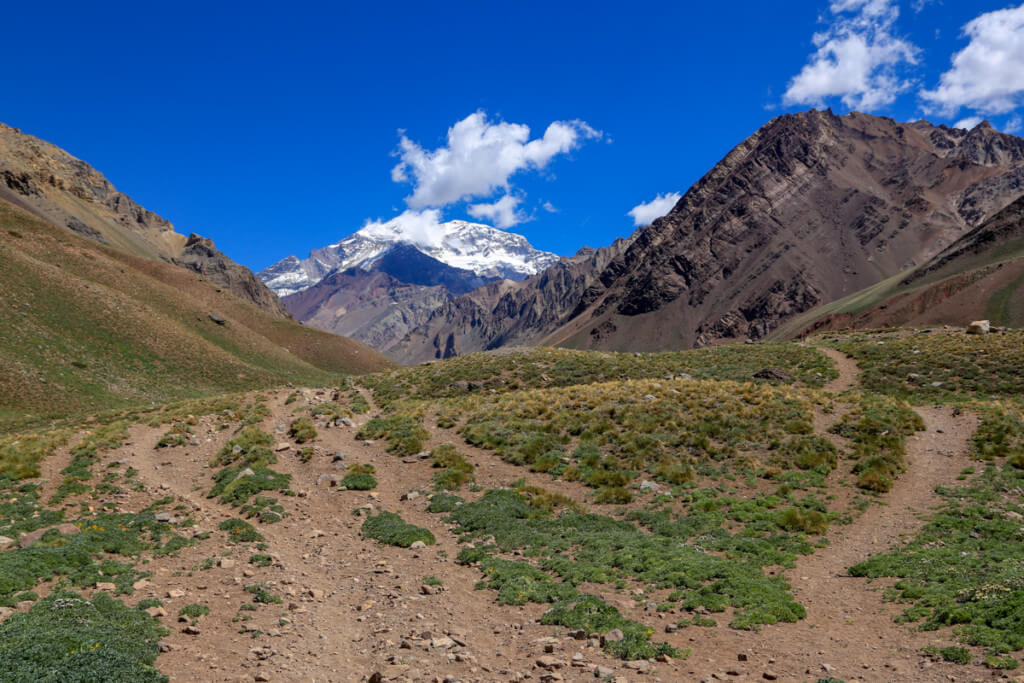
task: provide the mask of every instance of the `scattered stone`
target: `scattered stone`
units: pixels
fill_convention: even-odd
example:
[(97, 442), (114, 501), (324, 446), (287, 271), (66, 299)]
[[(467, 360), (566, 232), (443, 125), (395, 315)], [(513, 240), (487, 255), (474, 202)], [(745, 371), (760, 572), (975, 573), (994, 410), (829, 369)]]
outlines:
[(242, 478), (256, 475), (252, 469), (247, 467), (239, 473), (238, 478)]
[(770, 671), (766, 671), (762, 673), (762, 678), (766, 680), (773, 681), (778, 679), (778, 675), (774, 672)]
[(117, 588), (115, 583), (109, 582), (97, 582), (95, 585), (96, 589), (110, 592), (114, 592)]
[(434, 586), (423, 584), (420, 588), (420, 593), (424, 595), (433, 595), (438, 594), (442, 592), (442, 586)]
[(141, 579), (134, 582), (132, 586), (134, 590), (142, 590), (150, 586), (150, 581), (147, 579)]
[(744, 662), (748, 661), (748, 655), (744, 653), (740, 653), (738, 654), (737, 655), (737, 661)]
[(169, 523), (173, 521), (173, 516), (169, 513), (163, 512), (165, 513), (157, 513), (154, 517), (156, 521), (161, 522)]
[(972, 322), (967, 326), (966, 333), (972, 335), (981, 335), (990, 333), (991, 329), (991, 325), (989, 320), (978, 320)]
[(426, 547), (426, 545), (422, 540), (418, 540), (409, 545), (410, 549), (422, 549)]
[(333, 463), (343, 462), (346, 458), (346, 454), (341, 451), (336, 451), (331, 458)]
[(644, 673), (650, 670), (651, 666), (649, 662), (645, 660), (626, 661), (624, 665), (627, 669), (629, 669)]
[(291, 449), (291, 445), (287, 442), (280, 442), (276, 444), (274, 450), (277, 452), (281, 452), (286, 451)]
[(655, 482), (648, 480), (643, 480), (640, 484), (640, 490), (644, 492), (650, 491), (651, 492), (656, 492), (660, 490), (660, 486)]
[(536, 659), (536, 665), (540, 668), (551, 670), (560, 669), (565, 667), (565, 663), (557, 658), (550, 655), (544, 655)]
[(326, 536), (324, 531), (318, 529), (314, 529), (306, 534), (306, 538), (313, 539)]
[(414, 500), (420, 497), (419, 491), (411, 491), (402, 495), (400, 499), (404, 501), (409, 501)]
[(200, 629), (196, 626), (190, 624), (183, 629), (182, 632), (189, 635), (198, 635), (201, 633)]
[(63, 523), (56, 526), (37, 530), (19, 535), (19, 542), (21, 547), (25, 548), (33, 544), (49, 531), (54, 528), (59, 533), (63, 535), (71, 535), (79, 533), (80, 529), (76, 525), (69, 523)]
[(150, 607), (145, 610), (148, 615), (154, 618), (167, 616), (167, 611), (163, 607), (157, 606), (153, 606), (155, 607)]
[(318, 476), (316, 483), (317, 486), (322, 486), (326, 484), (330, 487), (338, 486), (338, 479), (337, 475), (328, 473), (323, 473)]
[(0, 535), (0, 550), (5, 549), (16, 542), (14, 539), (4, 536)]
[(765, 368), (753, 374), (753, 378), (786, 383), (790, 383), (794, 381), (794, 376), (788, 372), (779, 368)]
[(218, 315), (210, 313), (212, 314), (208, 314), (208, 318), (213, 322), (218, 325), (223, 326), (226, 324), (226, 320)]
[(665, 633), (676, 633), (680, 628), (675, 624), (669, 623), (664, 628)]
[(599, 665), (594, 667), (593, 673), (595, 678), (602, 679), (607, 679), (614, 676), (614, 670), (604, 666)]
[(166, 597), (170, 599), (175, 599), (184, 597), (186, 593), (184, 590), (177, 589), (173, 589), (166, 592)]
[(603, 645), (609, 642), (618, 642), (623, 640), (624, 636), (623, 632), (619, 629), (613, 629), (601, 636), (601, 644)]
[(325, 593), (323, 589), (312, 588), (307, 591), (307, 595), (314, 600), (319, 601), (324, 599)]
[(446, 636), (432, 639), (430, 642), (431, 647), (437, 649), (450, 649), (456, 645), (453, 639)]
[(235, 568), (235, 560), (230, 558), (221, 558), (218, 563), (219, 567), (227, 569)]

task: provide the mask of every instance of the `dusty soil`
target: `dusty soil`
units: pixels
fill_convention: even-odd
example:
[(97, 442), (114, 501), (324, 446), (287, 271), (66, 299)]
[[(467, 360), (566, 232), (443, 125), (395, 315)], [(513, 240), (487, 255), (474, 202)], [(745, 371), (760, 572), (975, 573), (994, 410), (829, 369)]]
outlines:
[[(627, 681), (772, 680), (801, 681), (833, 676), (842, 680), (891, 681), (989, 680), (994, 676), (981, 668), (932, 663), (919, 654), (924, 645), (949, 642), (948, 632), (918, 633), (891, 620), (900, 607), (881, 601), (882, 583), (847, 577), (846, 568), (909, 537), (922, 525), (922, 515), (937, 503), (934, 487), (952, 482), (967, 463), (967, 441), (978, 423), (975, 416), (945, 408), (920, 408), (927, 428), (909, 441), (909, 471), (849, 526), (834, 525), (828, 536), (829, 546), (801, 559), (788, 576), (809, 616), (799, 623), (768, 626), (757, 632), (732, 631), (723, 625), (657, 634), (657, 638), (694, 651), (688, 660), (629, 664), (606, 658), (598, 647), (537, 623), (544, 606), (502, 607), (490, 592), (474, 590), (479, 570), (454, 564), (459, 545), (439, 516), (425, 512), (426, 495), (406, 496), (412, 490), (427, 491), (432, 473), (429, 461), (388, 455), (383, 444), (355, 440), (357, 427), (320, 428), (313, 461), (300, 463), (293, 444), (274, 468), (292, 474), (297, 497), (281, 497), (289, 516), (279, 524), (259, 525), (275, 563), (263, 568), (248, 564), (252, 544), (230, 545), (215, 526), (238, 512), (204, 496), (211, 486), (209, 461), (231, 435), (232, 430), (216, 430), (214, 417), (201, 418), (195, 430), (201, 445), (157, 450), (154, 446), (166, 429), (136, 425), (126, 446), (106, 454), (98, 469), (117, 459), (136, 468), (147, 491), (124, 494), (117, 502), (122, 510), (140, 510), (158, 497), (175, 496), (212, 537), (172, 558), (155, 559), (144, 567), (155, 575), (132, 599), (161, 598), (169, 614), (161, 619), (172, 632), (156, 665), (175, 681), (361, 681), (380, 673), (378, 680), (423, 681), (595, 680), (595, 667)], [(365, 506), (399, 512), (409, 522), (432, 529), (438, 545), (416, 550), (388, 547), (362, 538), (356, 509)], [(585, 487), (514, 467), (488, 452), (459, 445), (477, 466), (477, 479), (483, 488), (505, 485), (518, 477), (582, 500)], [(331, 455), (344, 452), (345, 462), (374, 464), (380, 486), (372, 492), (342, 491), (318, 480), (322, 474), (337, 474)], [(272, 414), (261, 426), (282, 443), (293, 412), (325, 398), (307, 389), (298, 402), (285, 406), (286, 391), (266, 393)], [(244, 585), (264, 581), (285, 602), (240, 613), (239, 606), (251, 601)], [(183, 604), (206, 603), (212, 612), (198, 621), (199, 634), (187, 634), (175, 617)], [(825, 389), (838, 393), (856, 385), (856, 365), (840, 353), (825, 351), (835, 359), (842, 375)], [(683, 617), (678, 614), (640, 614), (624, 599), (616, 606), (660, 630)], [(54, 480), (69, 456), (66, 448), (44, 465), (46, 476)], [(427, 420), (434, 433), (430, 446), (457, 439)], [(563, 665), (553, 672), (535, 665), (547, 653)], [(424, 576), (441, 578), (443, 589), (435, 593), (423, 589)], [(199, 569), (206, 558), (213, 558), (213, 568)], [(251, 621), (233, 621), (238, 615), (251, 615)], [(834, 416), (816, 425), (821, 430)]]

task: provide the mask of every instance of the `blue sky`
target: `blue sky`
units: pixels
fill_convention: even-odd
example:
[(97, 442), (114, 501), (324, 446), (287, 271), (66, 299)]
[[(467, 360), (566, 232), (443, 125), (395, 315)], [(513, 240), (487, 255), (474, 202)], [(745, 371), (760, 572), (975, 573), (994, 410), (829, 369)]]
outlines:
[[(405, 212), (428, 227), (433, 220), (480, 218), (525, 234), (536, 247), (568, 255), (582, 245), (601, 246), (635, 229), (630, 210), (670, 193), (683, 192), (733, 147), (775, 115), (826, 105), (841, 113), (856, 109), (904, 120), (924, 118), (949, 125), (984, 115), (998, 128), (1019, 133), (1024, 75), (1024, 5), (988, 0), (844, 0), (773, 3), (739, 0), (728, 3), (557, 3), (302, 3), (9, 3), (4, 7), (3, 74), (0, 78), (0, 120), (55, 143), (98, 168), (121, 190), (174, 223), (179, 231), (209, 235), (228, 255), (257, 270), (286, 256), (337, 241), (371, 220), (387, 220)], [(641, 208), (634, 213), (641, 221), (658, 211)]]

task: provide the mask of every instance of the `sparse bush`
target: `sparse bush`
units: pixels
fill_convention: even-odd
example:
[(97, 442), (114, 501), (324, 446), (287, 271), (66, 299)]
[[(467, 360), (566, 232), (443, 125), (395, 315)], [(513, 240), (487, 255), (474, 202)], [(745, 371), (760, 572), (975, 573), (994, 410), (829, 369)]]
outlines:
[(289, 430), (289, 435), (298, 443), (304, 443), (312, 440), (317, 437), (317, 432), (310, 418), (305, 417), (301, 417), (292, 421)]

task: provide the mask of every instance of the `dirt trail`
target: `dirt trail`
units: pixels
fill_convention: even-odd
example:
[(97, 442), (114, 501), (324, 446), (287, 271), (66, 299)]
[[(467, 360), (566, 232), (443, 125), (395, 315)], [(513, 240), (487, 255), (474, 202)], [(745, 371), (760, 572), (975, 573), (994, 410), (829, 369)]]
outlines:
[[(711, 651), (722, 654), (700, 658), (690, 673), (703, 677), (728, 668), (738, 673), (729, 680), (757, 679), (764, 670), (778, 674), (780, 681), (832, 676), (844, 680), (891, 681), (939, 681), (964, 680), (964, 675), (991, 678), (979, 669), (927, 662), (919, 653), (923, 646), (948, 643), (948, 633), (921, 633), (892, 621), (902, 608), (882, 601), (882, 589), (892, 583), (849, 577), (848, 568), (878, 553), (893, 549), (912, 537), (923, 524), (927, 513), (940, 502), (934, 488), (954, 482), (961, 469), (969, 464), (968, 443), (978, 424), (978, 416), (965, 412), (955, 414), (951, 407), (917, 407), (926, 429), (909, 438), (907, 452), (908, 471), (899, 478), (891, 491), (848, 526), (834, 526), (829, 536), (829, 546), (799, 560), (795, 569), (787, 572), (797, 598), (807, 609), (808, 618), (796, 624), (781, 624), (766, 628), (760, 635), (722, 630), (694, 640), (695, 652)], [(859, 371), (852, 359), (833, 349), (819, 349), (833, 359), (841, 376), (827, 385), (826, 390), (836, 393), (855, 387)], [(736, 664), (741, 655), (747, 663)]]
[(827, 383), (823, 388), (826, 391), (837, 394), (841, 393), (855, 386), (858, 382), (861, 371), (854, 359), (839, 351), (828, 347), (814, 347), (819, 351), (831, 359), (839, 373), (839, 377)]
[[(125, 447), (105, 454), (96, 471), (115, 458), (134, 466), (145, 489), (120, 500), (121, 509), (139, 509), (157, 497), (172, 495), (184, 502), (201, 529), (214, 530), (214, 537), (173, 557), (155, 559), (145, 567), (152, 572), (151, 586), (132, 597), (162, 597), (170, 614), (162, 620), (172, 631), (157, 665), (175, 681), (359, 681), (378, 671), (388, 680), (430, 681), (439, 680), (479, 681), (544, 680), (535, 662), (549, 646), (563, 664), (560, 681), (590, 681), (596, 664), (629, 681), (763, 680), (766, 671), (783, 681), (816, 680), (830, 675), (848, 681), (948, 681), (991, 676), (979, 669), (923, 662), (919, 648), (936, 643), (949, 644), (949, 633), (918, 633), (891, 621), (901, 607), (881, 602), (882, 583), (846, 577), (848, 567), (898, 544), (921, 527), (921, 516), (937, 503), (934, 486), (951, 483), (967, 462), (967, 446), (978, 420), (968, 412), (954, 416), (951, 408), (920, 408), (927, 429), (908, 440), (909, 469), (888, 493), (849, 526), (833, 526), (828, 545), (785, 573), (809, 616), (799, 623), (768, 626), (759, 632), (732, 631), (726, 615), (718, 615), (718, 628), (688, 628), (655, 637), (694, 652), (687, 661), (660, 662), (643, 674), (603, 655), (599, 649), (538, 623), (545, 605), (499, 606), (490, 592), (474, 590), (480, 571), (452, 562), (460, 547), (440, 515), (426, 513), (426, 495), (405, 495), (430, 488), (431, 462), (387, 454), (385, 443), (356, 440), (355, 433), (368, 416), (357, 416), (354, 427), (319, 428), (315, 457), (306, 464), (295, 457), (296, 446), (282, 451), (275, 469), (292, 475), (297, 497), (280, 497), (289, 515), (278, 524), (259, 525), (275, 562), (266, 568), (248, 564), (253, 547), (224, 545), (217, 523), (239, 512), (206, 497), (214, 470), (207, 465), (234, 430), (218, 430), (215, 417), (200, 418), (195, 445), (169, 449), (153, 448), (165, 428), (134, 425)], [(581, 500), (587, 492), (580, 483), (560, 481), (510, 465), (492, 453), (463, 445), (452, 432), (432, 427), (431, 447), (452, 440), (478, 465), (477, 480), (484, 488), (504, 485), (519, 477)], [(385, 546), (363, 539), (355, 509), (364, 506), (399, 512), (407, 521), (433, 530), (438, 545), (416, 551)], [(272, 414), (260, 425), (280, 442), (288, 441), (284, 429), (295, 413), (324, 398), (324, 391), (301, 390), (298, 402), (284, 403), (291, 390), (266, 393)], [(325, 484), (322, 475), (341, 475), (330, 457), (339, 450), (347, 463), (374, 464), (379, 486), (372, 492), (343, 491)], [(210, 605), (212, 613), (200, 620), (201, 636), (185, 634), (173, 618), (188, 601)], [(835, 361), (841, 375), (824, 388), (837, 393), (857, 386), (857, 365), (842, 353), (821, 349)], [(285, 601), (243, 614), (238, 607), (251, 599), (243, 586), (263, 581)], [(661, 631), (680, 614), (629, 614)], [(55, 479), (68, 458), (66, 449), (47, 461), (47, 474)], [(423, 576), (442, 579), (442, 592), (424, 592)], [(213, 568), (198, 569), (207, 558), (215, 560)], [(184, 591), (183, 597), (167, 598), (174, 589)], [(262, 633), (239, 633), (242, 625)]]

